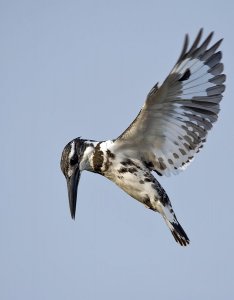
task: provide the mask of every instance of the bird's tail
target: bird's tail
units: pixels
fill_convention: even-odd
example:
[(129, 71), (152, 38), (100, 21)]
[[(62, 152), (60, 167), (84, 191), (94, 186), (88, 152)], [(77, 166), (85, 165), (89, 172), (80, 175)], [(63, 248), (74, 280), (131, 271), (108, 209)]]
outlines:
[(174, 238), (178, 244), (179, 243), (182, 246), (187, 246), (190, 242), (190, 241), (187, 235), (178, 221), (174, 212), (171, 206), (172, 205), (168, 206), (162, 206), (162, 211), (161, 213)]
[(166, 223), (170, 230), (173, 236), (177, 243), (178, 243), (182, 246), (187, 246), (190, 242), (190, 241), (187, 235), (178, 221), (176, 222), (171, 222), (168, 220), (164, 218), (166, 222)]

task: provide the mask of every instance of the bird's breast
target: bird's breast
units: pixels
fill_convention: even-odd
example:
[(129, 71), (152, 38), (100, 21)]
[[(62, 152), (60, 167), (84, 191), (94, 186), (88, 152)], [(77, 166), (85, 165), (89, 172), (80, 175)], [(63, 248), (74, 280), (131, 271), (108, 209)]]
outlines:
[(97, 144), (93, 153), (92, 160), (92, 165), (94, 172), (101, 174), (107, 177), (109, 176), (107, 175), (113, 171), (110, 170), (116, 158), (116, 155), (109, 149), (108, 148), (108, 143), (109, 141), (105, 142), (100, 142)]

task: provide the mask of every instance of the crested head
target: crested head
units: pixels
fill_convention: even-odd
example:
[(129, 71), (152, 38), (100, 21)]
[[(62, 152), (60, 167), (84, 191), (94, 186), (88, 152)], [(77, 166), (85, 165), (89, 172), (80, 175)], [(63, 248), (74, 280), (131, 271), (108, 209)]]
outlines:
[(60, 163), (61, 169), (66, 178), (70, 176), (69, 175), (75, 167), (79, 167), (79, 164), (83, 156), (83, 154), (86, 148), (85, 140), (82, 139), (78, 137), (79, 138), (74, 139), (67, 144), (64, 148), (63, 153), (62, 151), (61, 161)]
[(64, 148), (62, 153), (60, 165), (67, 182), (68, 193), (70, 209), (73, 220), (75, 217), (76, 206), (77, 192), (81, 171), (86, 169), (89, 167), (89, 163), (88, 158), (90, 153), (93, 151), (94, 147), (93, 141), (90, 141), (79, 138), (76, 138), (69, 142)]
[(80, 172), (80, 161), (82, 160), (85, 149), (86, 149), (85, 140), (79, 139), (81, 138), (76, 138), (68, 143), (64, 148), (63, 153), (62, 151), (61, 161), (60, 163), (61, 169), (67, 181), (68, 192), (71, 215), (71, 216), (74, 220), (75, 216), (76, 206), (77, 190), (79, 182), (81, 170)]

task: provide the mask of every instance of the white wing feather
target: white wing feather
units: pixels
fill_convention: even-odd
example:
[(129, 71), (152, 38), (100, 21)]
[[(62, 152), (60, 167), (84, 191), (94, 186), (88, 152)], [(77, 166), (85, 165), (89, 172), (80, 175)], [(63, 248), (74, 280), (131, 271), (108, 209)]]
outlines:
[(200, 46), (198, 46), (202, 35), (202, 28), (191, 47), (188, 51), (188, 37), (186, 34), (183, 50), (176, 64), (169, 75), (160, 87), (156, 84), (149, 93), (142, 109), (134, 121), (121, 135), (114, 143), (116, 148), (126, 152), (130, 151), (132, 156), (135, 152), (136, 158), (140, 156), (144, 163), (154, 170), (163, 175), (177, 174), (180, 171), (185, 169), (192, 160), (195, 153), (199, 151), (205, 141), (208, 132), (212, 127), (212, 123), (216, 122), (219, 109), (219, 103), (222, 98), (222, 94), (225, 88), (224, 83), (226, 77), (223, 73), (223, 64), (220, 62), (222, 57), (221, 52), (216, 51), (222, 41), (222, 39), (208, 49), (208, 45), (214, 33), (210, 34)]

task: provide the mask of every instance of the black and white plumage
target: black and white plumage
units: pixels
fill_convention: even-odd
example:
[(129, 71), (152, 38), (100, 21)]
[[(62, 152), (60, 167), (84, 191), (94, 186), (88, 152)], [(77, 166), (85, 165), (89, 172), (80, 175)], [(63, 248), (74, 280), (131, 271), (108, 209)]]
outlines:
[(141, 110), (136, 118), (132, 123), (117, 139), (99, 142), (77, 138), (68, 143), (63, 150), (61, 161), (61, 168), (67, 180), (71, 216), (75, 219), (77, 188), (81, 171), (86, 170), (100, 174), (111, 180), (131, 196), (142, 203), (147, 207), (161, 214), (177, 242), (184, 247), (189, 243), (189, 239), (178, 221), (172, 208), (171, 203), (166, 193), (151, 172), (155, 171), (158, 175), (165, 175), (176, 174), (185, 169), (192, 160), (194, 156), (202, 147), (208, 133), (217, 118), (220, 109), (219, 105), (225, 88), (224, 84), (226, 77), (223, 73), (222, 54), (218, 49), (222, 40), (209, 47), (213, 32), (202, 42), (202, 28), (191, 46), (188, 50), (188, 35), (186, 35), (182, 52), (175, 66), (161, 86), (157, 84), (151, 89)]

